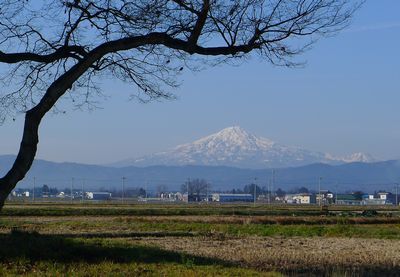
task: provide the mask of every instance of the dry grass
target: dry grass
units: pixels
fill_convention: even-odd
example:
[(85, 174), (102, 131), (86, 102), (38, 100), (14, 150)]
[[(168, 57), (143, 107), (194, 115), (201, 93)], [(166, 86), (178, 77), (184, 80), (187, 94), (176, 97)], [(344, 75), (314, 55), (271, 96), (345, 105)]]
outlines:
[[(76, 250), (81, 251), (82, 262), (86, 267), (83, 272), (94, 266), (91, 261), (93, 249), (97, 249), (98, 259), (95, 266), (111, 274), (125, 268), (123, 272), (129, 272), (131, 266), (135, 268), (142, 267), (156, 274), (160, 271), (159, 264), (167, 271), (173, 268), (173, 273), (198, 271), (211, 275), (231, 275), (237, 272), (237, 277), (244, 274), (255, 275), (272, 271), (296, 274), (333, 275), (337, 273), (364, 275), (368, 272), (379, 272), (381, 276), (400, 273), (400, 218), (394, 212), (392, 217), (386, 217), (381, 214), (373, 217), (362, 217), (357, 213), (325, 216), (320, 214), (308, 215), (301, 213), (292, 214), (293, 207), (278, 207), (286, 210), (281, 215), (277, 209), (276, 215), (246, 215), (218, 214), (217, 207), (178, 206), (167, 206), (150, 206), (156, 211), (156, 215), (152, 214), (142, 206), (110, 206), (93, 205), (86, 207), (76, 205), (71, 208), (76, 210), (74, 215), (68, 214), (70, 207), (46, 205), (16, 206), (9, 211), (23, 210), (17, 215), (0, 215), (0, 235), (3, 239), (0, 246), (10, 243), (9, 248), (14, 247), (16, 259), (11, 261), (10, 268), (2, 272), (1, 267), (8, 263), (0, 261), (0, 274), (14, 272), (19, 273), (20, 258), (24, 266), (30, 267), (37, 248), (32, 248), (32, 238), (52, 251), (55, 242), (59, 242), (63, 249), (58, 257), (56, 252), (49, 256), (40, 253), (38, 261), (34, 261), (38, 273), (58, 275), (84, 267), (75, 263)], [(26, 242), (21, 243), (19, 237), (13, 236), (12, 230), (25, 231)], [(70, 253), (72, 258), (67, 263), (67, 269), (54, 262), (65, 262), (65, 253)], [(217, 209), (214, 214), (199, 215), (203, 208), (208, 212), (212, 209)], [(26, 255), (21, 255), (21, 246), (26, 248)], [(118, 261), (131, 257), (127, 264)], [(54, 264), (52, 272), (46, 269), (50, 264)], [(200, 263), (204, 257), (208, 262), (205, 266)], [(223, 206), (223, 212), (234, 208)], [(9, 242), (10, 237), (16, 239), (14, 244)], [(267, 207), (255, 207), (256, 212)], [(165, 265), (165, 257), (169, 257), (169, 264)], [(136, 214), (127, 215), (132, 209)], [(9, 251), (4, 247), (4, 253), (8, 255)], [(29, 235), (34, 230), (38, 235)], [(235, 213), (241, 207), (235, 206)], [(38, 211), (29, 212), (32, 207)], [(140, 214), (141, 209), (148, 212)], [(194, 214), (188, 214), (193, 208)], [(186, 212), (179, 215), (180, 210)], [(305, 210), (309, 207), (299, 207)], [(42, 208), (45, 212), (39, 213)]]
[(400, 224), (400, 217), (387, 217), (383, 216), (375, 217), (352, 217), (330, 216), (240, 216), (236, 215), (232, 216), (216, 215), (198, 215), (186, 216), (188, 215), (178, 216), (175, 215), (167, 216), (87, 216), (65, 216), (61, 217), (57, 216), (30, 216), (16, 217), (0, 216), (0, 219), (11, 219), (16, 222), (28, 222), (43, 223), (76, 221), (89, 222), (94, 223), (104, 221), (105, 217), (109, 221), (117, 223), (148, 222), (161, 223), (170, 222), (193, 223), (227, 224), (270, 224), (293, 225), (303, 224), (307, 225), (332, 224)]
[(323, 216), (221, 216), (216, 215), (212, 216), (156, 216), (134, 217), (119, 217), (114, 220), (129, 222), (131, 221), (154, 222), (192, 222), (196, 223), (231, 224), (276, 224), (289, 225), (304, 224), (308, 225), (327, 224), (400, 224), (400, 217), (374, 217), (370, 218), (366, 217), (351, 217), (329, 216), (331, 217)]
[(183, 237), (179, 238), (149, 238), (131, 239), (129, 243), (148, 245), (160, 247), (166, 250), (173, 250), (213, 258), (217, 258), (237, 263), (242, 266), (264, 270), (276, 270), (286, 272), (303, 272), (318, 271), (325, 272), (329, 269), (356, 269), (370, 270), (377, 269), (400, 269), (400, 242), (377, 239), (337, 238), (279, 238), (259, 237), (235, 238), (201, 237)]
[[(124, 237), (135, 236), (142, 236), (146, 234), (153, 234), (169, 236), (176, 236), (182, 234), (189, 236), (203, 236), (216, 233), (228, 236), (244, 237), (251, 236), (279, 236), (292, 237), (296, 236), (307, 237), (348, 237), (390, 239), (400, 240), (400, 224), (396, 223), (396, 218), (355, 218), (307, 217), (261, 216), (62, 216), (44, 216), (36, 217), (28, 216), (6, 217), (2, 216), (0, 220), (0, 233), (7, 233), (15, 229), (29, 232), (34, 231), (42, 234), (79, 235), (87, 237), (102, 236)], [(381, 220), (381, 224), (376, 224), (376, 220)]]

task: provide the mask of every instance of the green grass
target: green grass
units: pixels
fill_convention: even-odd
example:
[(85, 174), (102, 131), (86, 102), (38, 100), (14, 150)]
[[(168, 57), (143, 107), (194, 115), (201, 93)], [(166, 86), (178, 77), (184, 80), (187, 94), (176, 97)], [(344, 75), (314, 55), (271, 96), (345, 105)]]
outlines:
[[(241, 268), (222, 260), (207, 258), (164, 250), (154, 247), (127, 245), (120, 241), (104, 239), (66, 238), (55, 235), (41, 235), (37, 233), (15, 231), (9, 234), (0, 235), (0, 276), (7, 275), (17, 275), (26, 274), (40, 276), (47, 275), (49, 276), (71, 274), (75, 276), (102, 276), (109, 275), (124, 276), (128, 275), (173, 276), (181, 275), (190, 276), (199, 275), (213, 276), (217, 275), (226, 276), (254, 276), (262, 274), (255, 270)], [(271, 276), (280, 276), (276, 273), (262, 273)]]
[(230, 236), (247, 236), (251, 235), (264, 236), (276, 236), (291, 237), (295, 236), (308, 237), (320, 236), (329, 237), (349, 237), (370, 238), (393, 239), (400, 239), (400, 225), (349, 225), (345, 224), (327, 225), (272, 225), (250, 224), (220, 224), (198, 223), (176, 223), (172, 222), (168, 223), (145, 223), (137, 222), (131, 225), (130, 231), (141, 232), (162, 232), (166, 233), (171, 232), (188, 233), (192, 233), (200, 235), (208, 235), (218, 233)]
[[(169, 216), (178, 215), (226, 215), (259, 216), (315, 216), (326, 215), (326, 211), (322, 211), (317, 205), (273, 205), (259, 204), (254, 207), (252, 204), (201, 204), (128, 204), (123, 205), (116, 203), (92, 203), (88, 202), (84, 204), (78, 202), (71, 204), (52, 202), (47, 203), (7, 203), (0, 213), (0, 215), (17, 216), (80, 216), (84, 215), (99, 216), (111, 216), (115, 215), (138, 216), (160, 216), (165, 215)], [(347, 216), (358, 216), (362, 211), (372, 209), (379, 211), (383, 215), (400, 215), (399, 207), (389, 206), (376, 206), (372, 207), (360, 206), (330, 206), (328, 214), (334, 215), (341, 213)]]
[(258, 215), (319, 215), (324, 214), (317, 210), (296, 210), (298, 211), (284, 210), (254, 209), (247, 207), (237, 207), (233, 208), (227, 207), (220, 207), (216, 208), (210, 207), (193, 208), (177, 207), (152, 207), (148, 208), (128, 207), (109, 208), (105, 207), (88, 207), (88, 208), (79, 206), (54, 207), (42, 207), (32, 206), (30, 209), (24, 208), (6, 207), (1, 211), (0, 215), (17, 216), (80, 216), (84, 215), (101, 216), (126, 215), (127, 216), (143, 216), (182, 215)]
[[(17, 275), (48, 276), (68, 275), (79, 276), (124, 276), (128, 275), (143, 276), (280, 276), (279, 272), (260, 272), (257, 267), (243, 268), (236, 264), (223, 260), (187, 254), (177, 251), (172, 251), (136, 243), (134, 239), (158, 237), (173, 241), (176, 237), (199, 236), (199, 239), (211, 237), (223, 242), (225, 238), (236, 238), (245, 239), (250, 236), (264, 236), (281, 238), (290, 237), (324, 237), (380, 239), (400, 240), (400, 218), (397, 210), (381, 209), (379, 215), (371, 217), (362, 217), (360, 207), (340, 210), (336, 207), (327, 215), (314, 206), (282, 206), (216, 205), (209, 206), (195, 205), (115, 205), (92, 204), (85, 206), (77, 204), (71, 205), (48, 203), (30, 205), (7, 205), (0, 215), (0, 276)], [(329, 276), (340, 276), (363, 272), (360, 268), (350, 271), (330, 268)], [(313, 274), (311, 269), (306, 275)]]
[[(181, 252), (165, 250), (157, 247), (140, 245), (131, 240), (127, 243), (124, 239), (69, 237), (58, 235), (44, 235), (33, 232), (14, 231), (8, 234), (0, 234), (0, 276), (92, 276), (283, 276), (282, 273), (270, 271), (260, 271), (255, 268), (241, 267), (237, 264), (216, 258), (210, 258), (188, 254)], [(304, 274), (304, 276), (376, 276), (376, 274), (391, 275), (396, 274), (397, 269), (374, 268), (371, 264), (368, 268), (343, 269), (329, 267), (326, 272), (317, 271), (312, 268), (307, 271), (302, 270), (298, 272), (294, 271), (284, 272), (284, 274), (295, 275)]]
[(106, 261), (100, 264), (77, 263), (72, 265), (68, 265), (48, 262), (41, 262), (33, 264), (23, 264), (12, 266), (8, 268), (0, 268), (0, 276), (19, 276), (23, 275), (32, 276), (172, 276), (170, 277), (179, 276), (261, 276), (282, 276), (282, 274), (271, 272), (260, 272), (250, 269), (232, 268), (228, 268), (220, 266), (188, 266), (180, 264), (148, 264), (144, 265), (140, 263), (133, 262), (128, 264), (117, 264)]
[(17, 220), (10, 218), (0, 218), (0, 229), (7, 230), (15, 229), (32, 231), (33, 230), (42, 233), (74, 234), (84, 235), (87, 237), (105, 237), (113, 235), (118, 236), (145, 236), (148, 234), (162, 236), (205, 236), (214, 235), (237, 236), (273, 236), (292, 237), (296, 236), (305, 237), (352, 237), (357, 238), (400, 239), (400, 224), (348, 224), (344, 223), (332, 224), (315, 224), (311, 225), (305, 224), (258, 224), (236, 223), (215, 223), (193, 222), (182, 222), (173, 220), (167, 221), (158, 221), (155, 219), (153, 223), (149, 217), (144, 222), (138, 218), (132, 219), (115, 217), (111, 218), (104, 216), (91, 220), (85, 217), (80, 217), (65, 219), (59, 217), (49, 221), (45, 221), (40, 218), (21, 218)]

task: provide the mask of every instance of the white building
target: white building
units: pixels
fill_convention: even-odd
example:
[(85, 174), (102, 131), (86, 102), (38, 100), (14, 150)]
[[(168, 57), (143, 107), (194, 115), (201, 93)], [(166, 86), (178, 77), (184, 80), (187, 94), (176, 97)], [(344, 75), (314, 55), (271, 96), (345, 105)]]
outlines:
[(303, 194), (297, 194), (293, 196), (293, 203), (298, 204), (308, 204), (315, 203), (315, 196), (311, 195), (313, 194), (305, 193), (301, 193)]
[(111, 193), (107, 192), (86, 192), (86, 199), (93, 200), (111, 200)]
[(385, 192), (379, 192), (378, 194), (378, 198), (382, 200), (387, 200), (388, 196), (389, 193)]

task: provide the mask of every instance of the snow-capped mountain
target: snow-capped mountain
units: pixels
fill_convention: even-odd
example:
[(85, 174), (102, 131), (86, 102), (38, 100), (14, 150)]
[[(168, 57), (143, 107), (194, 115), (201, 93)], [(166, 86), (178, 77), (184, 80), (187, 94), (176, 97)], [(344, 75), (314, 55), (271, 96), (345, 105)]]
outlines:
[(375, 161), (375, 159), (370, 155), (365, 153), (359, 152), (346, 156), (341, 159), (341, 160), (347, 163), (356, 162), (362, 162), (367, 163)]
[(168, 151), (157, 153), (139, 158), (126, 160), (112, 164), (117, 167), (128, 166), (173, 165), (196, 165), (219, 166), (231, 166), (244, 168), (287, 167), (298, 166), (316, 163), (323, 163), (334, 164), (350, 162), (369, 162), (373, 160), (369, 155), (361, 153), (356, 153), (344, 158), (336, 158), (328, 154), (319, 152), (311, 151), (297, 147), (290, 146), (286, 146), (265, 138), (258, 137), (247, 132), (239, 127), (235, 126), (224, 129), (219, 132), (200, 139), (191, 143), (180, 145)]

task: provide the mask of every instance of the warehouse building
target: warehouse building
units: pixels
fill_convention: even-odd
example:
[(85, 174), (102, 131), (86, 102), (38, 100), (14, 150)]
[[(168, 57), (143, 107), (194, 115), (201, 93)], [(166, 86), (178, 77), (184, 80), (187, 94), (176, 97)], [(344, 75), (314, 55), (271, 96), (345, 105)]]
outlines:
[(213, 194), (212, 197), (212, 201), (217, 202), (253, 202), (254, 200), (254, 199), (253, 195), (249, 194), (225, 194), (219, 193), (217, 194)]

